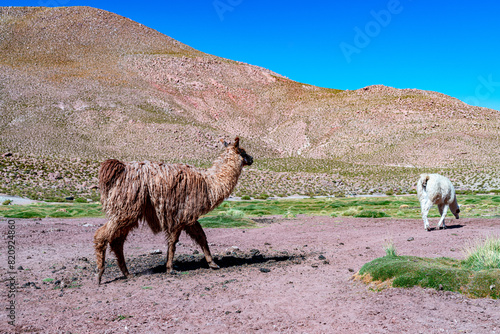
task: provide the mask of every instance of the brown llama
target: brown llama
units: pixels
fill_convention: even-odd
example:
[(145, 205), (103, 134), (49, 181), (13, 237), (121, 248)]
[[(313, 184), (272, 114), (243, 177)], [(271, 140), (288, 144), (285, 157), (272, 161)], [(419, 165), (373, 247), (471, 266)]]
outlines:
[(173, 261), (176, 244), (183, 229), (201, 247), (209, 267), (215, 269), (220, 268), (213, 260), (207, 243), (206, 236), (198, 220), (200, 216), (214, 209), (228, 197), (235, 187), (244, 165), (252, 165), (253, 159), (239, 145), (239, 137), (232, 145), (224, 142), (225, 150), (209, 169), (201, 169), (183, 164), (168, 164), (152, 162), (122, 162), (112, 159), (102, 162), (99, 174), (99, 186), (101, 193), (101, 203), (109, 221), (96, 231), (94, 239), (98, 271), (98, 283), (100, 284), (105, 268), (105, 255), (108, 242), (116, 256), (118, 265), (125, 277), (130, 277), (123, 254), (123, 246), (129, 232), (138, 226), (139, 221), (145, 221), (154, 233), (165, 232), (168, 248), (166, 271), (173, 274)]

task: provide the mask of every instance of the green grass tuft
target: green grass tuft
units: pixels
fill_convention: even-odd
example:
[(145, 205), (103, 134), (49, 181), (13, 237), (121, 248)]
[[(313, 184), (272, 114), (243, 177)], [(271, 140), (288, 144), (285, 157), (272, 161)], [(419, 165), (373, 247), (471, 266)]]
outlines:
[(256, 227), (256, 223), (247, 218), (235, 217), (228, 215), (220, 214), (222, 215), (204, 217), (199, 219), (200, 224), (205, 228), (247, 228)]
[(464, 249), (466, 255), (466, 259), (462, 262), (465, 266), (473, 270), (500, 269), (500, 238), (491, 237), (487, 237), (486, 239), (472, 243)]
[(388, 242), (385, 248), (385, 250), (386, 256), (390, 257), (394, 257), (397, 256), (396, 248), (394, 243), (391, 241), (389, 242)]
[(100, 204), (94, 203), (86, 204), (88, 203), (60, 204), (44, 204), (18, 205), (11, 205), (0, 209), (0, 215), (7, 218), (43, 218), (47, 217), (60, 218), (69, 218), (92, 217), (103, 217), (102, 208)]
[(462, 261), (449, 258), (422, 258), (411, 256), (397, 256), (394, 250), (394, 254), (388, 255), (393, 252), (386, 249), (387, 256), (373, 260), (362, 267), (359, 272), (360, 277), (367, 278), (372, 281), (390, 281), (393, 287), (409, 288), (417, 285), (422, 287), (463, 293), (472, 297), (483, 297), (500, 298), (500, 269), (481, 270), (476, 271), (464, 266)]
[(380, 211), (372, 210), (363, 210), (357, 214), (354, 215), (354, 217), (367, 218), (375, 218), (390, 217), (389, 215), (384, 212)]

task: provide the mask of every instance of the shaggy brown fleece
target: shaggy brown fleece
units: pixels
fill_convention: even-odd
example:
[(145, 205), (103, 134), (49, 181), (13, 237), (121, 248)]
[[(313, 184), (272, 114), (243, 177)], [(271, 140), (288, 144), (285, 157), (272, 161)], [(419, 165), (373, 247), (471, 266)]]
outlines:
[(103, 208), (109, 221), (97, 230), (94, 239), (99, 274), (98, 279), (99, 285), (104, 271), (105, 254), (108, 242), (116, 256), (119, 267), (126, 277), (130, 275), (126, 266), (123, 251), (123, 245), (129, 232), (138, 225), (139, 221), (145, 221), (155, 234), (164, 230), (168, 242), (167, 273), (172, 271), (175, 247), (180, 234), (183, 230), (201, 246), (209, 266), (214, 269), (219, 268), (213, 260), (203, 230), (197, 219), (212, 210), (231, 194), (245, 165), (251, 165), (254, 159), (238, 146), (240, 138), (236, 138), (234, 144), (230, 145), (224, 142), (226, 149), (210, 168), (206, 170), (183, 164), (168, 164), (153, 162), (123, 162), (113, 159), (107, 160), (102, 163), (99, 175), (99, 184)]

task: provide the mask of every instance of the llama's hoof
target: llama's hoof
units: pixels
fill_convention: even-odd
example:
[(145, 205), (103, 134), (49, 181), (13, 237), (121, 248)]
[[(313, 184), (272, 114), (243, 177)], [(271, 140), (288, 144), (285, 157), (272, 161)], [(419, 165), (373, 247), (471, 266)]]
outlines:
[(427, 231), (431, 231), (431, 228), (429, 227), (425, 227), (426, 232)]
[(101, 282), (102, 276), (104, 272), (104, 268), (100, 270), (99, 270), (98, 274), (98, 278), (97, 279), (98, 285), (101, 285)]
[(439, 230), (444, 229), (442, 230), (446, 229), (446, 226), (444, 225), (440, 226), (438, 226), (438, 227)]
[(221, 268), (214, 262), (212, 262), (208, 264), (210, 268), (216, 270)]

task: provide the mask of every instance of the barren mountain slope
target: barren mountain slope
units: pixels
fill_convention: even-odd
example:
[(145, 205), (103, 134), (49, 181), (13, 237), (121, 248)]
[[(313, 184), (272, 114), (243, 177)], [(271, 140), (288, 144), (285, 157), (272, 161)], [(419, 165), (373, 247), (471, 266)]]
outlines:
[(33, 8), (0, 7), (0, 148), (24, 154), (101, 159), (107, 157), (193, 161), (207, 161), (220, 152), (215, 146), (217, 138), (240, 136), (245, 146), (257, 159), (294, 157), (332, 159), (350, 163), (379, 165), (456, 166), (464, 164), (497, 165), (500, 157), (499, 133), (500, 123), (497, 111), (469, 106), (453, 98), (438, 93), (409, 89), (402, 90), (381, 86), (372, 86), (353, 91), (342, 91), (311, 86), (292, 81), (268, 70), (202, 53), (129, 19), (101, 10), (87, 7)]

